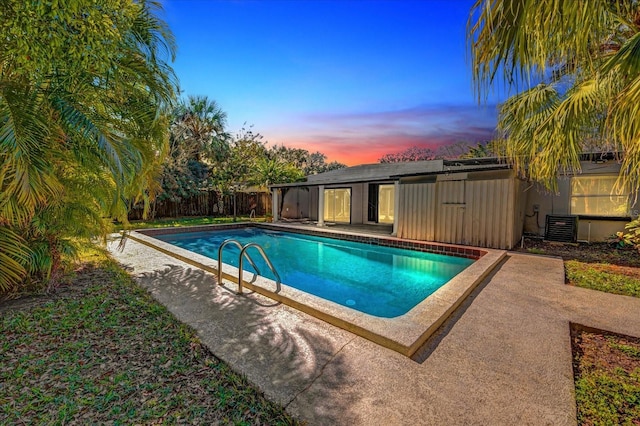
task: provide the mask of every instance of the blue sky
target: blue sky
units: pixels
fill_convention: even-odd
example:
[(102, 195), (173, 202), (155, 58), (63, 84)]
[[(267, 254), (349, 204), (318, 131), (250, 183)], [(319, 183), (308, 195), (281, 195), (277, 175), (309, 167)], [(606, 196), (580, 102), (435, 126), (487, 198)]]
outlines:
[(270, 144), (281, 144), (325, 153), (330, 158), (350, 165), (376, 162), (383, 154), (398, 152), (415, 145), (432, 148), (461, 141), (474, 142), (490, 138), (496, 123), (496, 99), (491, 98), (482, 106), (478, 105), (473, 91), (465, 37), (466, 23), (473, 0), (374, 1), (360, 0), (330, 1), (164, 0), (165, 16), (177, 40), (178, 54), (174, 67), (186, 95), (206, 95), (217, 102), (228, 115), (228, 129), (235, 133), (245, 124), (265, 137)]

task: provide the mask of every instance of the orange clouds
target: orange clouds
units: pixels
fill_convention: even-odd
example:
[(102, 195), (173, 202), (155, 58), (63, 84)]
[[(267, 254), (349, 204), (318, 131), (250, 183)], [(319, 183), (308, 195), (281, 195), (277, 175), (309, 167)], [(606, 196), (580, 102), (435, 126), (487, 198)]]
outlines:
[(385, 112), (342, 114), (331, 114), (297, 117), (291, 127), (275, 129), (264, 133), (271, 142), (288, 146), (306, 149), (311, 152), (319, 151), (327, 155), (329, 161), (337, 161), (349, 165), (376, 163), (383, 155), (400, 152), (414, 146), (436, 150), (440, 147), (462, 142), (473, 144), (493, 138), (496, 120), (496, 107), (479, 107), (475, 105), (433, 105)]
[(435, 150), (442, 144), (437, 141), (431, 142), (419, 137), (397, 137), (393, 138), (377, 136), (378, 137), (366, 137), (355, 139), (344, 139), (328, 137), (293, 139), (281, 142), (290, 147), (302, 148), (312, 152), (319, 151), (325, 154), (329, 161), (336, 161), (351, 166), (361, 164), (376, 163), (383, 155), (402, 151), (413, 146), (427, 147)]

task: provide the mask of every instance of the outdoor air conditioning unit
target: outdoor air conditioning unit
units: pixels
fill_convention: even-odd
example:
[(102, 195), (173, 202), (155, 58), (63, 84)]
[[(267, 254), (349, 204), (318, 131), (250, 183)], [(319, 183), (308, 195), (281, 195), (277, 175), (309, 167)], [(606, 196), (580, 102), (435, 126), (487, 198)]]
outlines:
[(549, 241), (571, 243), (575, 243), (577, 240), (578, 220), (578, 216), (570, 215), (546, 215), (545, 234), (545, 240)]

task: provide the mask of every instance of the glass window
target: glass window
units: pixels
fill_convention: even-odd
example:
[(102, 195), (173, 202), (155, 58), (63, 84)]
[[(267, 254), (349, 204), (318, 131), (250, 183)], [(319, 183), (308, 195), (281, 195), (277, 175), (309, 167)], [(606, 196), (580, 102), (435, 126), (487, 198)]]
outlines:
[(394, 185), (379, 185), (378, 208), (378, 223), (394, 223)]
[(351, 199), (351, 192), (350, 188), (341, 188), (337, 189), (324, 189), (324, 220), (330, 222), (339, 222), (350, 223)]
[(571, 178), (571, 214), (580, 215), (619, 217), (624, 217), (629, 216), (629, 198), (627, 193), (614, 191), (617, 176), (579, 176)]

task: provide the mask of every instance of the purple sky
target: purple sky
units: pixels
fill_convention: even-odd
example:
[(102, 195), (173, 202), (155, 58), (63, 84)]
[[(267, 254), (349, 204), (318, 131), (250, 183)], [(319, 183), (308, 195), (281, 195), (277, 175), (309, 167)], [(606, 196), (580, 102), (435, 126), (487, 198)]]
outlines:
[(281, 144), (325, 153), (330, 161), (335, 160), (351, 165), (375, 162), (384, 154), (398, 152), (415, 145), (432, 148), (461, 141), (473, 143), (491, 138), (495, 125), (497, 96), (489, 99), (486, 105), (479, 106), (473, 92), (465, 38), (468, 15), (473, 1), (368, 1), (364, 0), (330, 1), (246, 1), (164, 0), (166, 18), (176, 37), (179, 49), (175, 69), (186, 95), (205, 95), (217, 101), (229, 117), (228, 128), (232, 133), (249, 124), (271, 144)]

